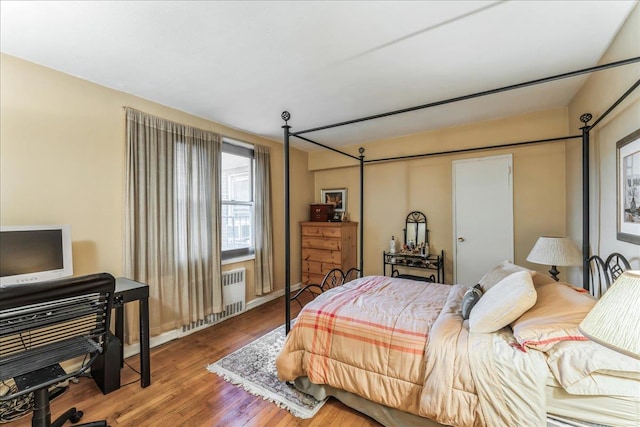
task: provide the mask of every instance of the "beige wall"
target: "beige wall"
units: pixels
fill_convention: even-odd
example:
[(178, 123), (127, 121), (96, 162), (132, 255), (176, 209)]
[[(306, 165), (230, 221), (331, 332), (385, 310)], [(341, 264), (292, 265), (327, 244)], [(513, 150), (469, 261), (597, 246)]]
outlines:
[[(276, 290), (284, 287), (283, 175), (282, 145), (127, 94), (98, 85), (2, 54), (0, 60), (0, 220), (3, 225), (51, 223), (71, 223), (73, 232), (75, 274), (106, 271), (118, 276), (122, 271), (123, 189), (124, 170), (124, 119), (123, 104), (178, 122), (214, 131), (237, 139), (271, 146), (275, 228)], [(529, 264), (524, 260), (539, 234), (569, 234), (576, 242), (581, 243), (580, 142), (567, 142), (368, 165), (365, 170), (365, 268), (368, 275), (382, 272), (381, 253), (392, 235), (401, 236), (404, 218), (410, 210), (422, 210), (428, 215), (432, 250), (445, 250), (447, 281), (452, 279), (452, 259), (451, 162), (457, 159), (514, 153), (515, 261), (544, 272), (546, 267)], [(590, 77), (568, 108), (548, 111), (364, 144), (366, 159), (481, 146), (566, 135), (577, 131), (577, 116), (588, 111), (597, 117), (640, 76), (638, 64), (598, 73)], [(638, 247), (615, 239), (615, 142), (640, 126), (640, 95), (637, 91), (594, 131), (592, 146), (594, 169), (592, 175), (592, 251), (606, 254), (616, 249), (633, 259), (638, 268)], [(300, 280), (299, 222), (309, 219), (309, 203), (318, 202), (321, 188), (348, 188), (348, 210), (353, 220), (359, 220), (359, 172), (352, 162), (325, 151), (306, 153), (292, 148), (291, 158), (292, 284)], [(602, 59), (603, 63), (640, 55), (640, 9), (638, 5)], [(240, 263), (249, 269), (248, 300), (253, 299), (253, 262)], [(573, 282), (580, 280), (580, 269), (569, 269)], [(357, 157), (359, 145), (345, 149)]]
[[(452, 283), (453, 247), (452, 197), (452, 160), (512, 153), (513, 157), (515, 262), (544, 272), (548, 267), (526, 263), (526, 257), (539, 235), (562, 235), (566, 232), (565, 213), (565, 142), (555, 142), (508, 149), (500, 149), (455, 155), (446, 155), (412, 160), (370, 164), (365, 166), (365, 241), (364, 261), (366, 274), (382, 274), (382, 251), (387, 248), (392, 234), (402, 240), (404, 220), (410, 211), (419, 210), (427, 215), (430, 232), (431, 251), (445, 250), (445, 278), (448, 283)], [(365, 155), (367, 159), (494, 145), (563, 136), (567, 135), (567, 110), (562, 108), (502, 119), (365, 144)], [(344, 167), (345, 161), (326, 151), (310, 152), (309, 166), (315, 171), (316, 201), (320, 201), (320, 189), (346, 187), (348, 191), (348, 210), (352, 220), (358, 221), (360, 213), (359, 196), (359, 167)], [(345, 148), (350, 153), (357, 153), (358, 146)], [(491, 242), (487, 242), (487, 249), (491, 250)]]
[[(539, 235), (568, 235), (580, 246), (582, 242), (582, 215), (581, 140), (576, 140), (528, 147), (369, 165), (365, 166), (365, 269), (367, 274), (382, 273), (381, 251), (387, 248), (390, 237), (401, 235), (405, 215), (412, 210), (420, 210), (428, 214), (432, 251), (445, 249), (447, 282), (452, 280), (452, 258), (453, 248), (451, 190), (451, 161), (462, 158), (508, 153), (514, 155), (514, 210), (515, 262), (545, 273), (547, 268), (525, 262), (528, 253)], [(578, 119), (582, 113), (591, 112), (596, 119), (640, 77), (640, 64), (635, 64), (592, 74), (566, 109), (548, 111), (399, 138), (347, 147), (343, 150), (357, 157), (360, 145), (366, 148), (365, 155), (367, 159), (482, 146), (580, 133), (581, 124)], [(621, 252), (631, 260), (632, 267), (640, 268), (640, 247), (616, 240), (616, 160), (615, 145), (618, 140), (640, 127), (640, 89), (636, 90), (591, 133), (591, 213), (590, 234), (592, 253), (608, 254), (614, 251)], [(315, 171), (315, 202), (320, 201), (320, 189), (347, 187), (349, 191), (348, 210), (353, 220), (360, 220), (358, 162), (328, 151), (310, 152), (309, 169)], [(640, 56), (640, 6), (638, 4), (599, 62), (606, 63)], [(561, 269), (561, 275), (577, 285), (582, 285), (582, 268)]]
[[(640, 128), (640, 89), (636, 89), (629, 97), (610, 114), (591, 132), (590, 156), (590, 208), (591, 214), (590, 227), (591, 253), (605, 255), (618, 251), (630, 259), (634, 268), (640, 268), (640, 246), (617, 240), (616, 209), (616, 142), (632, 132)], [(593, 115), (592, 124), (625, 92), (640, 78), (640, 63), (630, 65), (592, 74), (569, 105), (569, 116), (572, 130), (579, 127), (578, 116), (587, 112)], [(567, 150), (567, 216), (568, 232), (575, 241), (582, 243), (582, 185), (581, 166), (582, 152), (580, 143), (570, 143)], [(637, 5), (599, 62), (606, 63), (640, 56), (640, 5)], [(575, 268), (570, 272), (572, 279), (581, 283), (582, 278), (581, 269)]]
[[(105, 271), (117, 276), (122, 273), (123, 257), (122, 251), (125, 141), (125, 120), (122, 106), (128, 106), (181, 123), (217, 132), (226, 136), (272, 147), (272, 186), (274, 217), (275, 261), (275, 289), (284, 289), (283, 154), (282, 144), (239, 131), (121, 92), (104, 87), (3, 54), (0, 58), (0, 218), (2, 225), (68, 223), (72, 226), (74, 269), (77, 275)], [(307, 209), (313, 188), (313, 175), (307, 171), (307, 153), (292, 148), (292, 221), (297, 222), (309, 218)], [(253, 299), (253, 261), (240, 264), (248, 269), (247, 299)], [(292, 264), (292, 283), (300, 282), (300, 262)], [(299, 246), (293, 245), (293, 257), (299, 259)], [(239, 265), (226, 265), (224, 269), (232, 269)]]

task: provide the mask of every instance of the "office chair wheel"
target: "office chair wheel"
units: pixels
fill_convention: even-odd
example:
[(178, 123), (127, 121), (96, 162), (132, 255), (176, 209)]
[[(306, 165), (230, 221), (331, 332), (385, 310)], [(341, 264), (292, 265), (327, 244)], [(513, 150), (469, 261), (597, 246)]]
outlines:
[(83, 411), (77, 411), (68, 419), (73, 423), (78, 423), (82, 417), (83, 415)]

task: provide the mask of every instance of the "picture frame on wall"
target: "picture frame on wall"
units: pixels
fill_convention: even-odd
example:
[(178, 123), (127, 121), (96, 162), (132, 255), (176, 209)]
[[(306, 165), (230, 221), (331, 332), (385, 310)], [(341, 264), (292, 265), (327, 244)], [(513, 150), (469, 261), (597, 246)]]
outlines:
[(623, 241), (640, 245), (640, 128), (620, 140), (616, 143), (617, 197), (617, 239)]
[(346, 212), (347, 194), (347, 188), (342, 189), (325, 189), (321, 190), (321, 203), (334, 204), (334, 212)]

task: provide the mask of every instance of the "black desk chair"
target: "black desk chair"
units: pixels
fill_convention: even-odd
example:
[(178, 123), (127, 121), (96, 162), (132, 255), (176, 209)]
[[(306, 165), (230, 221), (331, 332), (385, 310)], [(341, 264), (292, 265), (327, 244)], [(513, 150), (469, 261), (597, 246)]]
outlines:
[[(17, 390), (0, 398), (3, 402), (34, 392), (33, 427), (62, 426), (68, 419), (76, 424), (84, 414), (73, 407), (52, 423), (51, 418), (49, 388), (66, 380), (84, 373), (105, 349), (106, 345), (116, 280), (110, 274), (103, 273), (48, 282), (0, 286), (0, 381), (14, 380)], [(80, 367), (68, 373), (60, 366), (61, 362), (82, 358)], [(96, 421), (81, 426), (107, 426), (106, 421)]]

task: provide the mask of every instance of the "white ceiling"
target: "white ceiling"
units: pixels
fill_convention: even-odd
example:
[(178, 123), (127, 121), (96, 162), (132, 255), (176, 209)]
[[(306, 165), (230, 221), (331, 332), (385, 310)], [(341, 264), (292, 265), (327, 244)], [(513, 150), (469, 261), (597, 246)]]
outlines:
[[(292, 131), (296, 131), (541, 78), (596, 65), (637, 1), (349, 1), (244, 1), (240, 2), (130, 1), (68, 2), (0, 1), (0, 48), (2, 52), (208, 119), (279, 141), (282, 137), (280, 112), (290, 110)], [(410, 134), (427, 130), (567, 105), (586, 77), (578, 77), (523, 89), (307, 135), (312, 139), (335, 146)]]

